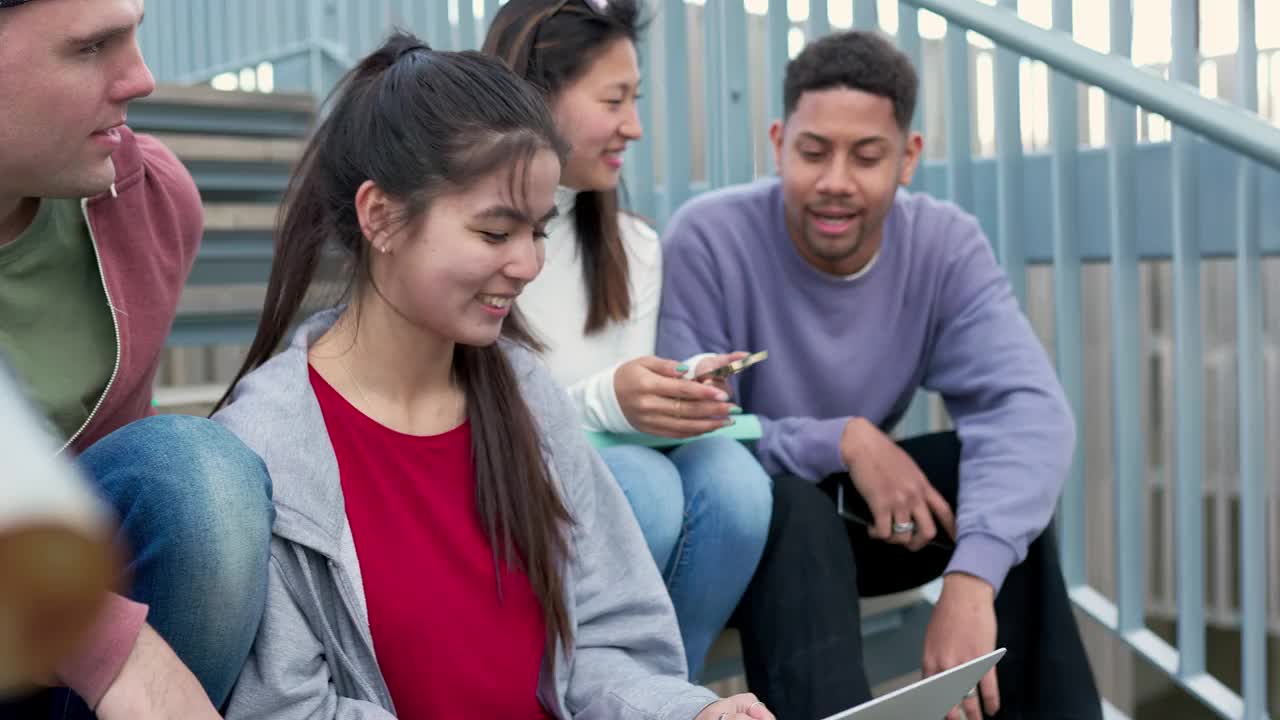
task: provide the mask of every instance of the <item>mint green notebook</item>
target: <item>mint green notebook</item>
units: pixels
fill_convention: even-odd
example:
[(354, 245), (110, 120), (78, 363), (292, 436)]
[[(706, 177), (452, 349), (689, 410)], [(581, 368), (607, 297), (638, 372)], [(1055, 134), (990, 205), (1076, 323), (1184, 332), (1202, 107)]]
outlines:
[(587, 435), (592, 445), (598, 449), (621, 445), (635, 445), (658, 448), (675, 447), (701, 438), (722, 436), (741, 441), (752, 441), (759, 440), (762, 434), (761, 424), (757, 416), (748, 414), (737, 416), (735, 424), (697, 437), (681, 439), (668, 438), (639, 433), (615, 433), (588, 431)]

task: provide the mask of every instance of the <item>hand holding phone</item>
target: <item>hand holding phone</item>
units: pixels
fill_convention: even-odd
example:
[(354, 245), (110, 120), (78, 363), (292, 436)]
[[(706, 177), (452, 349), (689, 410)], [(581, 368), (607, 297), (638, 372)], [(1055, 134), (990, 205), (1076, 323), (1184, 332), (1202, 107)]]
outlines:
[(694, 379), (698, 382), (705, 382), (711, 380), (725, 379), (742, 372), (748, 368), (768, 358), (768, 350), (754, 353), (740, 360), (734, 361), (698, 375)]
[(675, 360), (646, 356), (624, 363), (614, 371), (614, 388), (620, 408), (632, 428), (640, 432), (661, 437), (682, 438), (704, 434), (731, 424), (734, 411), (729, 392), (720, 382), (699, 383), (685, 377), (688, 369)]

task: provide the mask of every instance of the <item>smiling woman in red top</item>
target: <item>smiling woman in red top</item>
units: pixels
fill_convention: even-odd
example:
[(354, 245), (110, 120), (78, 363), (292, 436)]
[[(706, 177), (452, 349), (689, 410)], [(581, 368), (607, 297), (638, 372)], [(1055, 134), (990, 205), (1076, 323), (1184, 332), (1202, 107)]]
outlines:
[[(262, 456), (273, 478), (276, 510), (266, 615), (227, 712), (228, 718), (562, 718), (706, 720), (773, 717), (749, 694), (723, 700), (687, 682), (674, 613), (626, 501), (581, 433), (571, 403), (531, 352), (512, 303), (541, 268), (543, 229), (552, 216), (564, 149), (541, 97), (499, 62), (476, 53), (434, 52), (409, 35), (397, 35), (349, 73), (306, 151), (287, 198), (259, 333), (235, 385), (216, 417)], [(305, 320), (284, 352), (272, 357), (296, 316), (326, 247), (345, 254), (350, 292), (343, 305)]]

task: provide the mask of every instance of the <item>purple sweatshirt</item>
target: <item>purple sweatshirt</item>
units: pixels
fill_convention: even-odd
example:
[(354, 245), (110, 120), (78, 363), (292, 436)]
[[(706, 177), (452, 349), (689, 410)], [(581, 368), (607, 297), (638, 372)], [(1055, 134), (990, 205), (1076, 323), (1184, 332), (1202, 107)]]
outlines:
[(886, 220), (881, 252), (869, 270), (854, 279), (831, 276), (812, 267), (797, 252), (785, 228), (780, 181), (771, 178), (698, 196), (669, 221), (664, 238), (664, 286), (657, 347), (660, 357), (686, 357), (695, 352), (769, 351), (770, 359), (738, 376), (738, 403), (764, 420), (756, 455), (770, 474), (790, 472), (815, 482), (845, 469), (838, 447), (842, 431), (849, 419), (862, 416), (887, 432), (897, 423), (920, 386), (943, 396), (962, 443), (956, 550), (947, 570), (976, 575), (999, 589), (1009, 569), (1024, 558), (1029, 544), (1047, 527), (1071, 462), (1075, 438), (1074, 420), (1046, 354), (1021, 311), (977, 221), (953, 205), (901, 189)]

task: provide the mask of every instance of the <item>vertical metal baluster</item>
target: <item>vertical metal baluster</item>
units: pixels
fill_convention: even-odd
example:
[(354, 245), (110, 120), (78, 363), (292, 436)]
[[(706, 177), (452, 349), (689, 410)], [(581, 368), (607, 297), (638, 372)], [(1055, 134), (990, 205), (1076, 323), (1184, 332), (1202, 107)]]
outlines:
[[(1114, 523), (1116, 554), (1115, 577), (1117, 591), (1118, 631), (1124, 633), (1144, 627), (1145, 587), (1145, 526), (1144, 437), (1141, 413), (1142, 383), (1142, 331), (1140, 316), (1139, 273), (1135, 216), (1134, 149), (1136, 138), (1136, 107), (1112, 96), (1108, 102), (1109, 225), (1111, 252), (1111, 303), (1113, 360), (1114, 464)], [(1131, 54), (1132, 38), (1131, 0), (1110, 0), (1111, 54), (1126, 57)]]
[[(1174, 308), (1174, 405), (1175, 415), (1176, 529), (1179, 674), (1185, 679), (1205, 672), (1203, 489), (1203, 359), (1201, 329), (1201, 283), (1198, 238), (1198, 209), (1196, 139), (1188, 129), (1174, 127), (1172, 143), (1172, 180)], [(1173, 51), (1172, 80), (1192, 85), (1198, 85), (1197, 0), (1173, 0)]]

